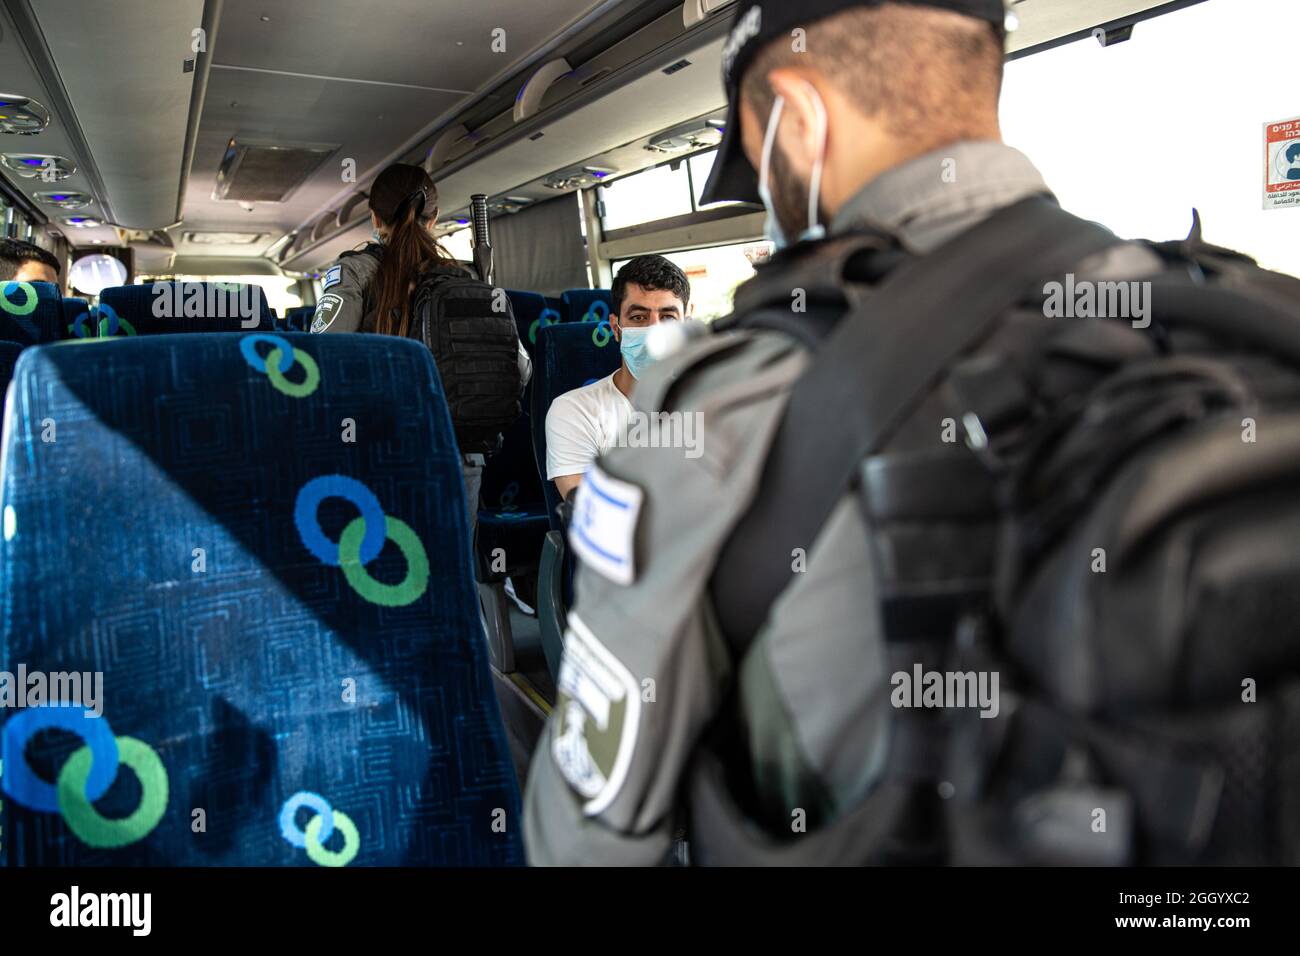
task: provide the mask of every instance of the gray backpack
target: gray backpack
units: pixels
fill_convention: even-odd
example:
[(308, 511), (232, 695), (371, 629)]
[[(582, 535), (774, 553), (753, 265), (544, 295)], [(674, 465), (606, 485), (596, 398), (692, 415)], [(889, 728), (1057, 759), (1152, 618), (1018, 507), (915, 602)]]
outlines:
[[(1035, 198), (1004, 210), (936, 253), (899, 264), (845, 320), (814, 328), (815, 361), (793, 392), (758, 495), (718, 561), (710, 592), (733, 656), (742, 657), (791, 572), (779, 549), (758, 547), (763, 540), (811, 540), (843, 493), (856, 492), (878, 545), (894, 556), (878, 582), (892, 670), (998, 676), (999, 714), (989, 720), (973, 708), (892, 709), (890, 753), (881, 782), (859, 807), (802, 836), (755, 816), (735, 711), (724, 710), (699, 756), (690, 783), (692, 856), (703, 863), (1210, 864), (1300, 864), (1300, 407), (1300, 283), (1199, 239), (1150, 246), (1169, 266), (1150, 281), (1151, 326), (1092, 319), (1044, 320), (1044, 283), (1119, 239)], [(910, 410), (937, 389), (966, 438), (944, 455), (883, 453)], [(826, 281), (837, 283), (855, 254), (849, 240)], [(907, 316), (885, 338), (872, 316)], [(829, 419), (817, 409), (854, 409)]]

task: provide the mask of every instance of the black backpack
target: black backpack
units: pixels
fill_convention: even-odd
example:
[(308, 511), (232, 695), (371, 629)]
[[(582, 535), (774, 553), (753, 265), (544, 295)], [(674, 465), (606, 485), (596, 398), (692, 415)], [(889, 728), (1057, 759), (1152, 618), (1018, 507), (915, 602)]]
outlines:
[(495, 452), (501, 434), (521, 416), (520, 396), (522, 389), (518, 360), (519, 342), (512, 306), (505, 292), (470, 276), (465, 270), (449, 266), (429, 269), (419, 277), (412, 299), (411, 336), (420, 339), (431, 351), (444, 387), (457, 440), (462, 454)]
[[(893, 709), (886, 771), (862, 804), (804, 835), (755, 817), (734, 711), (726, 708), (698, 754), (689, 785), (693, 858), (703, 863), (1210, 864), (1300, 864), (1300, 283), (1199, 239), (1150, 246), (1166, 266), (1149, 280), (1150, 327), (1101, 319), (1044, 319), (1044, 283), (1120, 240), (1038, 198), (1004, 210), (934, 254), (904, 260), (843, 322), (801, 326), (818, 347), (811, 367), (794, 389), (755, 500), (717, 562), (710, 589), (721, 629), (738, 661), (790, 577), (789, 548), (808, 544), (846, 490), (857, 493), (876, 548), (890, 554), (878, 583), (891, 673), (999, 674), (1000, 716), (984, 720), (976, 708)], [(890, 441), (923, 399), (939, 395), (964, 441), (924, 453), (891, 452)], [(855, 259), (889, 260), (878, 238), (842, 239), (823, 284), (835, 285)], [(753, 324), (783, 327), (791, 322), (787, 307)]]

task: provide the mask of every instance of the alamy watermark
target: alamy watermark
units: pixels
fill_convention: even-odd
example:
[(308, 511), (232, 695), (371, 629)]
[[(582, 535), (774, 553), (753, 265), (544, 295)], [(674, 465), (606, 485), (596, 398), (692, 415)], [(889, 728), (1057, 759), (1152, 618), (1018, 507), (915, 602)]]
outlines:
[(666, 448), (683, 449), (687, 459), (699, 459), (703, 454), (703, 414), (699, 412), (652, 412), (632, 411), (626, 425), (616, 437), (615, 447), (640, 448)]
[(1129, 320), (1134, 328), (1145, 329), (1151, 325), (1151, 283), (1134, 281), (1099, 282), (1076, 279), (1075, 274), (1067, 274), (1064, 283), (1053, 281), (1044, 285), (1044, 315), (1049, 318), (1092, 318)]
[(153, 296), (152, 313), (155, 318), (238, 318), (243, 329), (257, 328), (261, 322), (261, 296), (259, 287), (245, 284), (226, 285), (217, 283), (179, 281), (154, 283), (150, 289)]
[(25, 664), (19, 664), (16, 672), (0, 671), (0, 708), (21, 708), (78, 705), (84, 707), (86, 717), (100, 717), (103, 711), (103, 672), (29, 671)]
[(918, 662), (911, 671), (897, 671), (890, 677), (893, 688), (890, 698), (892, 706), (899, 709), (922, 708), (929, 709), (980, 708), (980, 718), (996, 718), (1000, 710), (999, 697), (999, 672), (978, 671), (956, 672), (925, 671)]

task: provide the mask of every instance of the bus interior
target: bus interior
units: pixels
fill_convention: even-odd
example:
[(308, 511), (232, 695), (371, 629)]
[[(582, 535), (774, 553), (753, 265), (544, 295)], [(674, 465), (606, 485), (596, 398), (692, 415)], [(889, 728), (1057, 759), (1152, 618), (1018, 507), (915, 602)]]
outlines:
[[(0, 204), (6, 236), (39, 244), (62, 263), (59, 285), (4, 286), (6, 375), (2, 669), (59, 665), (105, 672), (105, 715), (122, 734), (193, 738), (193, 749), (163, 754), (182, 830), (192, 806), (274, 803), (268, 781), (321, 756), (295, 733), (339, 726), (359, 695), (368, 715), (340, 756), (358, 824), (391, 821), (394, 831), (362, 839), (374, 863), (523, 862), (517, 843), (503, 856), (481, 856), (450, 822), (441, 848), (403, 837), (402, 808), (365, 809), (361, 795), (455, 766), (452, 802), (515, 807), (552, 705), (574, 580), (540, 446), (549, 401), (616, 368), (608, 334), (611, 282), (626, 261), (662, 253), (690, 277), (695, 318), (710, 322), (728, 315), (735, 291), (771, 253), (761, 207), (700, 201), (727, 118), (721, 67), (733, 0), (387, 0), (0, 0)], [(1260, 207), (1261, 127), (1296, 112), (1292, 37), (1269, 24), (1294, 18), (1293, 0), (1016, 0), (1002, 105), (1004, 138), (1036, 160), (1065, 208), (1133, 237), (1181, 238), (1199, 222), (1208, 241), (1247, 252), (1267, 268), (1300, 276), (1294, 217)], [(472, 197), (485, 196), (496, 286), (506, 290), (534, 371), (520, 418), (486, 468), (475, 539), (437, 510), (461, 493), (448, 456), (446, 419), (404, 353), (306, 336), (331, 262), (371, 240), (368, 187), (394, 161), (424, 166), (438, 187), (438, 240), (457, 260), (473, 259)], [(0, 848), (14, 862), (226, 863), (273, 858), (240, 852), (239, 825), (218, 823), (219, 837), (200, 847), (176, 837), (78, 856), (71, 840), (5, 823)], [(361, 482), (396, 524), (416, 528), (424, 544), (388, 546), (363, 581), (338, 573), (344, 545), (366, 556), (346, 503), (322, 506), (315, 530), (287, 521), (305, 476)], [(221, 296), (248, 290), (261, 305), (262, 352), (221, 351), (225, 333), (248, 333), (220, 310)], [(158, 320), (146, 291), (160, 283), (186, 283), (209, 294), (177, 305), (185, 322)], [(266, 344), (309, 356), (298, 372), (266, 355)], [(479, 687), (465, 661), (485, 654), (493, 687)], [(62, 462), (31, 452), (55, 428)], [(505, 749), (483, 743), (499, 710)], [(408, 753), (413, 738), (435, 756)]]

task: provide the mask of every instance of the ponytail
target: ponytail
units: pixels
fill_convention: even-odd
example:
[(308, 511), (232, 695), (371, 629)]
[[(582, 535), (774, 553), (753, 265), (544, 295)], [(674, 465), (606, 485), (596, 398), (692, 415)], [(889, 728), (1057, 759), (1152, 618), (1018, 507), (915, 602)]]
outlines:
[[(431, 267), (441, 265), (454, 265), (454, 260), (438, 244), (428, 230), (428, 223), (437, 216), (436, 206), (426, 215), (430, 191), (436, 192), (426, 177), (424, 182), (397, 203), (390, 218), (379, 214), (391, 230), (380, 266), (372, 287), (376, 310), (376, 333), (406, 337), (410, 331), (410, 286), (417, 276)], [(375, 189), (372, 193), (372, 210), (375, 205)]]

